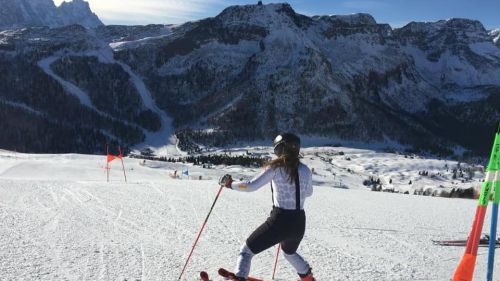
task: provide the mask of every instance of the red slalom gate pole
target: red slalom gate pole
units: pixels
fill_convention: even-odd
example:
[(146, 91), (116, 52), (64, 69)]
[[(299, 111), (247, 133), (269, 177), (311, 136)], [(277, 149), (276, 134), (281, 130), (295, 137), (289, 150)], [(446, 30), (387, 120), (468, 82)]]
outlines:
[(107, 182), (109, 182), (109, 163), (108, 159), (109, 155), (109, 144), (107, 144), (106, 147), (107, 153), (106, 158), (107, 156), (106, 161), (106, 166), (107, 178)]
[(126, 184), (127, 183), (127, 179), (125, 170), (124, 165), (123, 157), (120, 145), (119, 148), (119, 156), (122, 163), (122, 167), (125, 180)]
[(219, 190), (211, 207), (209, 213), (208, 213), (196, 238), (191, 250), (185, 263), (181, 273), (178, 279), (178, 281), (180, 281), (184, 273), (188, 263), (190, 259), (196, 245), (206, 224), (213, 209), (221, 192), (224, 187), (225, 186), (221, 185)]
[(281, 242), (280, 244), (279, 242), (276, 254), (276, 256), (273, 272), (272, 276), (272, 280), (274, 280), (276, 270), (277, 266), (278, 258), (279, 258), (279, 254), (281, 246)]

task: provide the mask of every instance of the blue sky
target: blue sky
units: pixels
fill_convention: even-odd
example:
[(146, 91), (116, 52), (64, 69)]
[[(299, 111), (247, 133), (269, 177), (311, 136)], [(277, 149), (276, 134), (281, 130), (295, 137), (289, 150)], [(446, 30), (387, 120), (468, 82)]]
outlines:
[[(388, 23), (394, 27), (400, 27), (411, 21), (434, 21), (456, 17), (480, 20), (487, 29), (500, 28), (500, 0), (351, 0), (289, 0), (288, 2), (296, 12), (310, 16), (315, 15), (349, 14), (362, 12), (371, 14), (380, 23)], [(230, 0), (87, 0), (93, 10), (105, 24), (143, 24), (154, 23), (177, 24), (192, 20), (196, 20), (217, 15), (223, 9), (228, 6), (235, 5), (254, 4), (258, 1)], [(54, 0), (57, 6), (64, 0)], [(262, 1), (267, 4), (271, 1)]]

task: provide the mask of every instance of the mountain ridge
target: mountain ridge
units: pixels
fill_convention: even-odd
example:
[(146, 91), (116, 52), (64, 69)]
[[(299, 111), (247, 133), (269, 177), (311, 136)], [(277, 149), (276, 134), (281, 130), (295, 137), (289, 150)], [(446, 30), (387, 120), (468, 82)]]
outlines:
[[(459, 146), (476, 153), (485, 154), (491, 126), (500, 118), (500, 48), (494, 44), (495, 33), (486, 31), (480, 22), (466, 19), (452, 19), (428, 23), (411, 23), (395, 30), (387, 24), (377, 23), (370, 14), (319, 16), (310, 17), (298, 14), (287, 4), (229, 6), (217, 16), (180, 25), (104, 26), (81, 32), (82, 36), (62, 38), (50, 29), (31, 29), (0, 33), (0, 65), (10, 66), (35, 62), (49, 56), (57, 56), (53, 66), (77, 87), (86, 91), (107, 89), (112, 92), (120, 89), (112, 85), (128, 77), (121, 67), (109, 68), (106, 64), (125, 64), (143, 80), (157, 107), (172, 117), (172, 125), (182, 137), (183, 147), (201, 147), (207, 145), (222, 145), (238, 141), (270, 138), (279, 131), (291, 130), (299, 134), (368, 142), (397, 142), (419, 150), (450, 154)], [(106, 135), (112, 135), (125, 146), (133, 147), (145, 138), (140, 128), (154, 131), (158, 126), (148, 126), (145, 122), (158, 122), (155, 113), (138, 112), (127, 114), (129, 121), (118, 131), (107, 130)], [(22, 102), (39, 111), (39, 105), (26, 98), (4, 93), (4, 99), (11, 102)], [(93, 65), (92, 69), (75, 71), (73, 63)], [(110, 53), (107, 61), (91, 59), (103, 53)], [(120, 90), (135, 95), (132, 84)], [(136, 128), (128, 136), (124, 131), (129, 125)], [(40, 37), (42, 31), (46, 33), (43, 42), (31, 40)], [(100, 70), (106, 76), (97, 78), (92, 72)], [(109, 102), (119, 104), (117, 92)], [(120, 110), (107, 111), (111, 114), (124, 115)], [(16, 77), (4, 77), (6, 83)], [(18, 91), (13, 87), (6, 92)]]

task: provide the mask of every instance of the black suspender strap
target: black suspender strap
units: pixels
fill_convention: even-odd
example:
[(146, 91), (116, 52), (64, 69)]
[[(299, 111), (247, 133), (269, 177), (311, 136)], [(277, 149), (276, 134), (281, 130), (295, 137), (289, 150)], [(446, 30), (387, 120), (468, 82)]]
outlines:
[(275, 207), (274, 200), (273, 189), (272, 180), (270, 184), (271, 184), (271, 189), (272, 199), (273, 207)]
[(298, 167), (297, 167), (295, 180), (296, 194), (296, 210), (300, 210), (300, 185), (299, 176)]

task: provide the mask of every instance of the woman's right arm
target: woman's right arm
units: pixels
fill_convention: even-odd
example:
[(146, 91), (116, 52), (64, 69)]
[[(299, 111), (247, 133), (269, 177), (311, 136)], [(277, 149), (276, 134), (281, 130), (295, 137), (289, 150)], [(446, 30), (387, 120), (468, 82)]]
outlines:
[(268, 183), (273, 179), (274, 175), (274, 169), (270, 168), (271, 167), (266, 167), (264, 171), (263, 171), (252, 179), (248, 181), (234, 182), (232, 182), (231, 187), (233, 189), (239, 191), (247, 192), (251, 192), (257, 190), (261, 187)]

